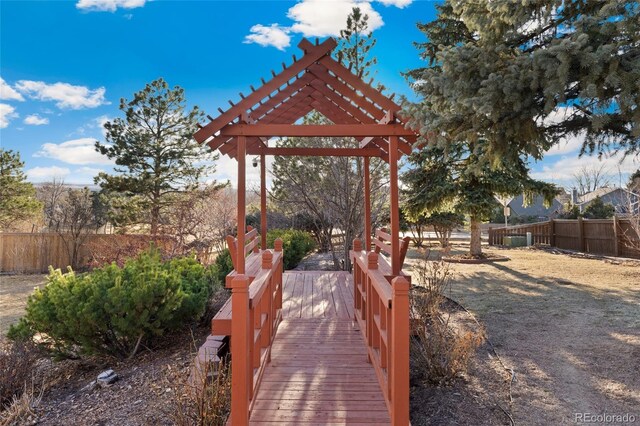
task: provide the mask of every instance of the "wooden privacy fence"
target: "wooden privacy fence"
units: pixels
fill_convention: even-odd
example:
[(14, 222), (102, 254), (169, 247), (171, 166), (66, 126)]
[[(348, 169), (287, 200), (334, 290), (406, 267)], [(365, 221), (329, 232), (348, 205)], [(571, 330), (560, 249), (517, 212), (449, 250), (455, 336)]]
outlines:
[[(70, 257), (65, 240), (62, 236), (56, 233), (0, 233), (0, 272), (23, 273), (47, 273), (49, 266), (64, 269), (70, 264)], [(110, 261), (113, 256), (117, 256), (118, 247), (124, 252), (129, 252), (130, 247), (137, 247), (144, 248), (152, 241), (151, 237), (144, 235), (88, 234), (84, 242), (79, 248), (79, 267), (87, 267), (95, 260), (100, 260), (103, 251), (108, 249), (110, 253)], [(72, 244), (70, 236), (67, 240), (67, 244)]]
[(489, 245), (502, 245), (504, 236), (526, 235), (529, 231), (532, 235), (533, 244), (547, 245), (563, 249), (572, 250), (601, 255), (640, 258), (640, 242), (633, 221), (628, 219), (614, 219), (554, 219), (549, 221), (502, 228), (489, 228)]

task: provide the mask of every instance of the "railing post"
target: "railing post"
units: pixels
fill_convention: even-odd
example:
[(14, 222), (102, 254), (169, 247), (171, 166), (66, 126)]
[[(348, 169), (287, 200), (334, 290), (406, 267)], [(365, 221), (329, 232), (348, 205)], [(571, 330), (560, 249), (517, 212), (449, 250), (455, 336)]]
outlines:
[(358, 238), (357, 238), (353, 240), (353, 251), (358, 252), (362, 251), (362, 243), (360, 239)]
[(555, 233), (555, 220), (553, 219), (550, 220), (549, 242), (551, 247), (555, 247), (556, 242)]
[(278, 269), (277, 271), (279, 283), (279, 288), (277, 294), (276, 309), (282, 309), (282, 298), (283, 282), (284, 262), (283, 243), (282, 238), (277, 238), (274, 242), (274, 248), (275, 252), (281, 252), (282, 254), (279, 263)]
[(248, 277), (244, 275), (238, 275), (231, 281), (232, 295), (232, 333), (231, 337), (232, 357), (232, 378), (231, 401), (231, 419), (233, 425), (243, 426), (248, 425), (249, 417), (250, 381), (252, 374), (249, 340), (250, 321), (249, 310), (249, 295), (248, 291), (249, 283)]
[[(274, 320), (276, 312), (275, 304), (278, 302), (274, 298), (273, 292), (275, 283), (277, 283), (277, 275), (272, 273), (267, 288), (268, 296), (262, 296), (267, 298), (266, 302), (268, 315), (267, 320), (265, 324), (266, 330), (261, 330), (261, 347), (269, 347), (272, 343), (273, 336)], [(262, 269), (266, 269), (271, 270), (273, 267), (273, 254), (269, 249), (262, 252)], [(271, 360), (271, 355), (269, 350), (268, 361), (269, 363)]]
[(378, 269), (378, 262), (379, 258), (377, 253), (373, 252), (369, 252), (367, 256), (367, 268), (370, 269)]
[(494, 245), (493, 240), (493, 232), (492, 227), (489, 227), (488, 230), (488, 243), (491, 247), (492, 246)]
[(390, 385), (391, 415), (391, 425), (396, 426), (404, 426), (409, 425), (409, 342), (410, 325), (409, 312), (410, 308), (409, 297), (410, 284), (403, 276), (392, 279), (392, 313), (391, 354), (389, 374)]

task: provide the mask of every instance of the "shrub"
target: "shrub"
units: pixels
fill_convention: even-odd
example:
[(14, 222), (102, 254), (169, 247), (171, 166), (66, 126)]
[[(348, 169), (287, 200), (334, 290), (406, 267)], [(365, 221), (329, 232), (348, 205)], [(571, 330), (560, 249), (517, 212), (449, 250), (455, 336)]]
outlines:
[(0, 411), (7, 407), (15, 400), (19, 399), (21, 395), (25, 392), (28, 384), (33, 382), (34, 366), (38, 358), (38, 351), (32, 342), (21, 340), (4, 344), (0, 348)]
[(610, 204), (605, 204), (600, 197), (596, 197), (587, 207), (584, 213), (584, 217), (590, 219), (608, 219), (612, 217), (615, 213), (615, 207)]
[(37, 289), (28, 301), (25, 316), (18, 325), (10, 330), (10, 338), (31, 333), (43, 333), (48, 339), (49, 347), (59, 354), (92, 353), (113, 355), (118, 357), (133, 356), (141, 344), (150, 347), (157, 343), (158, 337), (196, 320), (203, 314), (209, 296), (213, 288), (219, 286), (218, 280), (192, 257), (177, 258), (163, 262), (157, 250), (151, 249), (126, 262), (122, 269), (114, 263), (86, 274), (75, 274), (71, 269), (66, 273), (51, 268), (47, 284), (43, 289)]
[(214, 274), (219, 282), (224, 283), (225, 281), (225, 277), (234, 269), (230, 251), (229, 249), (225, 249), (219, 253), (215, 260), (213, 267)]
[(274, 241), (278, 238), (282, 239), (283, 243), (284, 258), (283, 260), (285, 269), (291, 269), (298, 265), (302, 259), (316, 247), (315, 241), (310, 233), (298, 230), (290, 229), (286, 230), (282, 229), (274, 229), (267, 232), (267, 247), (274, 248)]
[(411, 296), (412, 333), (411, 348), (411, 358), (419, 373), (424, 374), (429, 382), (440, 384), (445, 384), (455, 379), (458, 375), (466, 370), (469, 362), (478, 347), (484, 339), (482, 332), (461, 332), (450, 324), (450, 315), (442, 312), (442, 303), (446, 299), (444, 293), (449, 288), (452, 274), (448, 264), (442, 261), (430, 262), (424, 258), (417, 269), (417, 273), (419, 286), (414, 287)]

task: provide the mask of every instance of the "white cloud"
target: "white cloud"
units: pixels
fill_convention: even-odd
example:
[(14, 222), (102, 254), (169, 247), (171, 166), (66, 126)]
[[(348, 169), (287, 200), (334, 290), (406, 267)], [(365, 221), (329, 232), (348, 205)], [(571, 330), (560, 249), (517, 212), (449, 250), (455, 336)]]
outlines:
[(59, 143), (61, 144), (46, 143), (41, 146), (41, 150), (34, 154), (35, 157), (45, 157), (58, 160), (68, 164), (83, 165), (91, 164), (110, 165), (114, 164), (114, 162), (94, 150), (95, 139), (89, 138), (82, 138)]
[(5, 128), (9, 125), (9, 122), (13, 119), (18, 117), (18, 113), (15, 113), (15, 108), (9, 104), (0, 103), (0, 129)]
[(114, 12), (119, 8), (130, 9), (141, 7), (145, 5), (146, 0), (79, 0), (76, 4), (76, 8), (87, 11)]
[(577, 135), (572, 135), (562, 139), (545, 153), (546, 156), (550, 156), (566, 154), (571, 153), (577, 153), (581, 148), (585, 139), (585, 133), (581, 133)]
[(573, 175), (579, 172), (582, 167), (592, 167), (599, 168), (604, 164), (604, 169), (613, 182), (618, 183), (618, 179), (619, 173), (623, 175), (623, 182), (625, 184), (628, 174), (632, 173), (640, 167), (640, 157), (627, 156), (624, 160), (622, 154), (616, 154), (599, 160), (596, 156), (588, 156), (578, 157), (578, 155), (570, 156), (564, 156), (554, 163), (543, 166), (541, 170), (536, 171), (531, 174), (533, 178), (548, 181), (556, 182), (568, 187), (572, 185), (574, 180)]
[[(290, 45), (291, 33), (299, 33), (306, 37), (316, 37), (339, 36), (341, 30), (345, 27), (347, 18), (354, 7), (359, 7), (363, 14), (368, 15), (368, 30), (373, 31), (384, 25), (382, 17), (372, 6), (370, 0), (303, 0), (288, 9), (287, 17), (294, 21), (290, 28), (279, 24), (272, 24), (268, 26), (258, 24), (250, 28), (251, 33), (245, 37), (245, 43), (255, 43), (265, 46), (273, 46), (282, 50)], [(410, 4), (413, 0), (380, 0), (381, 3), (387, 6), (391, 5), (402, 8)]]
[[(220, 154), (219, 160), (215, 162), (216, 170), (212, 177), (216, 179), (219, 182), (230, 181), (232, 186), (236, 187), (238, 180), (238, 166), (236, 160), (225, 155)], [(247, 157), (246, 172), (246, 176), (247, 186), (249, 189), (260, 184), (260, 165), (257, 167), (253, 167), (252, 164), (253, 157)], [(267, 187), (270, 186), (271, 179), (270, 175), (274, 158), (273, 156), (266, 156), (267, 168)]]
[(106, 139), (106, 130), (103, 125), (107, 122), (112, 120), (111, 118), (106, 115), (103, 115), (98, 117), (93, 120), (93, 126), (98, 127), (100, 130), (104, 138), (105, 137)]
[(108, 103), (104, 97), (106, 90), (103, 86), (93, 90), (83, 86), (76, 86), (66, 83), (58, 82), (51, 85), (41, 81), (20, 80), (16, 84), (16, 89), (22, 93), (32, 98), (47, 101), (56, 101), (56, 106), (60, 108), (80, 109), (85, 108), (94, 108)]
[(399, 8), (403, 8), (411, 4), (413, 0), (377, 0), (381, 3), (386, 6), (394, 6)]
[(0, 100), (10, 100), (23, 101), (24, 99), (20, 93), (19, 93), (7, 83), (0, 76)]
[(45, 117), (41, 117), (37, 114), (33, 114), (28, 116), (23, 120), (25, 124), (38, 126), (39, 125), (44, 125), (49, 124), (49, 119)]
[(40, 182), (49, 181), (55, 178), (64, 178), (71, 173), (71, 170), (67, 168), (55, 166), (51, 166), (47, 167), (36, 167), (26, 170), (26, 172), (28, 179), (33, 182)]
[(380, 14), (374, 10), (369, 2), (363, 1), (341, 0), (337, 1), (331, 0), (303, 0), (290, 8), (287, 15), (291, 19), (295, 21), (291, 28), (292, 31), (300, 33), (306, 37), (315, 37), (338, 36), (340, 32), (345, 26), (347, 17), (354, 7), (359, 7), (363, 15), (368, 15), (369, 30), (373, 31), (382, 26), (384, 23)]
[(289, 35), (290, 29), (281, 27), (277, 24), (273, 24), (270, 26), (266, 26), (258, 24), (251, 27), (250, 32), (252, 33), (245, 37), (245, 43), (256, 43), (262, 46), (273, 46), (280, 50), (283, 50), (290, 45), (291, 38)]

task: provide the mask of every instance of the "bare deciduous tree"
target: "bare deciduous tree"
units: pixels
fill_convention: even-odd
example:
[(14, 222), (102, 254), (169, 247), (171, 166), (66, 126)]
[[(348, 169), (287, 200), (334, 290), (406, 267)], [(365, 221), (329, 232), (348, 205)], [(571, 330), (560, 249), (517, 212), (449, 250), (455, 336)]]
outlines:
[[(94, 232), (103, 224), (103, 220), (96, 212), (95, 204), (96, 202), (96, 196), (87, 188), (79, 189), (63, 188), (62, 193), (58, 194), (56, 200), (55, 204), (51, 206), (51, 212), (47, 219), (50, 223), (54, 231), (58, 233), (63, 241), (69, 256), (71, 266), (75, 269), (79, 267), (79, 255), (80, 249), (86, 240), (88, 234)], [(58, 192), (61, 186), (57, 185), (54, 192)]]
[(577, 172), (573, 174), (574, 184), (580, 194), (585, 194), (593, 191), (598, 188), (608, 186), (611, 184), (611, 180), (609, 172), (604, 163), (599, 166), (582, 166)]

